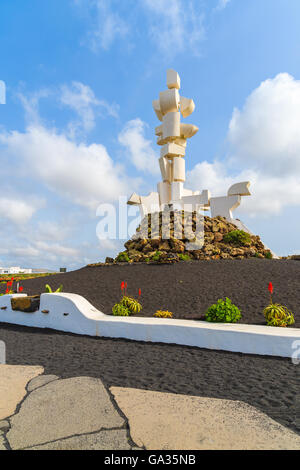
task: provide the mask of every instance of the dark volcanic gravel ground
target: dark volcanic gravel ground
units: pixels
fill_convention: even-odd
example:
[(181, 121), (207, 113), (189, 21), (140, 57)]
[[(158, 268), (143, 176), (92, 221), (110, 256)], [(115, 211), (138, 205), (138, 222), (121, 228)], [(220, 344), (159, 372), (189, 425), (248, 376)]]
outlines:
[[(56, 374), (62, 377), (85, 376), (100, 377), (107, 387), (118, 386), (245, 401), (266, 413), (274, 419), (300, 433), (300, 365), (293, 365), (290, 359), (249, 355), (172, 345), (134, 342), (123, 340), (86, 337), (47, 330), (32, 329), (0, 323), (0, 339), (6, 342), (8, 364), (44, 365), (46, 374)], [(22, 282), (26, 293), (33, 294), (44, 292), (46, 282), (56, 289), (62, 283), (65, 291), (83, 295), (97, 308), (109, 314), (114, 303), (120, 299), (120, 281), (128, 281), (128, 294), (136, 296), (139, 286), (142, 290), (143, 315), (152, 316), (156, 309), (170, 309), (176, 318), (200, 318), (207, 307), (221, 297), (227, 296), (242, 309), (244, 323), (265, 323), (261, 312), (269, 300), (267, 287), (270, 280), (274, 285), (274, 300), (287, 305), (295, 313), (296, 325), (300, 328), (300, 315), (298, 307), (300, 303), (300, 261), (250, 260), (207, 261), (169, 265), (121, 265), (84, 268), (77, 271)]]
[(116, 386), (138, 388), (149, 390), (244, 401), (256, 407), (274, 419), (300, 434), (300, 365), (293, 365), (290, 359), (249, 355), (173, 345), (145, 343), (114, 339), (108, 339), (80, 336), (47, 330), (28, 328), (0, 323), (0, 339), (6, 342), (7, 364), (43, 365), (47, 374), (55, 374), (62, 377), (88, 376), (101, 378), (107, 387)]
[[(173, 311), (174, 318), (200, 319), (208, 307), (220, 298), (229, 297), (242, 311), (242, 323), (259, 324), (265, 324), (263, 310), (269, 302), (268, 283), (272, 282), (274, 286), (274, 293), (273, 300), (286, 306), (294, 312), (296, 322), (295, 326), (300, 328), (300, 261), (280, 260), (248, 259), (250, 260), (220, 260), (189, 262), (183, 262), (171, 265), (149, 265), (143, 264), (103, 266), (86, 268), (63, 274), (23, 281), (24, 291), (29, 294), (37, 294), (45, 291), (45, 284), (49, 283), (52, 288), (57, 288), (62, 282), (64, 291), (82, 295), (96, 307), (104, 313), (111, 314), (112, 307), (120, 298), (120, 281), (128, 281), (128, 295), (137, 296), (138, 288), (142, 288), (142, 316), (152, 316), (157, 309)], [(3, 293), (5, 285), (0, 285)]]

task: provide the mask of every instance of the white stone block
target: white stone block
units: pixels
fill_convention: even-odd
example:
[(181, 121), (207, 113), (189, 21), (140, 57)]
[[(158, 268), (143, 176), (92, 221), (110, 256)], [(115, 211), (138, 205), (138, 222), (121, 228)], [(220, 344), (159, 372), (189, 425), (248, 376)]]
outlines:
[(171, 69), (168, 69), (167, 72), (167, 85), (169, 89), (180, 89), (180, 78), (178, 74), (175, 70)]
[(182, 198), (183, 188), (183, 182), (172, 182), (171, 185), (171, 200), (174, 201), (178, 201)]
[(190, 210), (198, 210), (201, 206), (204, 210), (209, 207), (210, 203), (210, 194), (208, 190), (203, 190), (201, 194), (186, 195), (184, 194), (182, 198), (183, 205), (191, 205), (192, 209)]
[(211, 217), (221, 216), (224, 217), (229, 220), (233, 218), (232, 215), (232, 211), (238, 207), (240, 205), (241, 201), (241, 196), (237, 195), (232, 196), (216, 197), (210, 199), (211, 215)]
[(192, 114), (195, 109), (195, 105), (194, 100), (182, 97), (180, 99), (180, 110), (183, 117), (185, 118)]
[(166, 181), (170, 182), (172, 179), (172, 164), (167, 158), (163, 157), (162, 157), (159, 159), (159, 163), (162, 177), (163, 181)]
[(140, 211), (142, 218), (146, 216), (147, 214), (159, 211), (160, 203), (159, 198), (159, 194), (156, 192), (152, 192), (147, 196), (141, 196), (141, 200)]
[(166, 143), (169, 141), (173, 141), (174, 140), (178, 137), (180, 137), (180, 113), (178, 112), (170, 112), (163, 117), (163, 142)]
[(152, 103), (152, 105), (157, 117), (161, 122), (163, 118), (163, 115), (161, 111), (160, 105), (160, 101), (158, 100), (154, 100)]
[(157, 186), (158, 192), (159, 193), (160, 205), (162, 206), (166, 204), (169, 204), (171, 197), (171, 186), (169, 182), (159, 182)]
[(180, 127), (180, 137), (185, 139), (193, 137), (198, 131), (200, 129), (196, 126), (191, 124), (181, 124)]
[(160, 109), (163, 115), (165, 115), (170, 112), (177, 112), (179, 109), (180, 101), (180, 97), (177, 89), (170, 89), (162, 92), (161, 91), (159, 96), (160, 96), (159, 100), (160, 104)]
[(174, 143), (183, 147), (186, 148), (187, 144), (187, 140), (182, 138), (176, 138), (176, 140), (174, 140)]
[(249, 192), (250, 182), (248, 181), (244, 182), (237, 183), (231, 186), (228, 191), (228, 196), (234, 195), (247, 196), (251, 195), (250, 190)]
[(129, 205), (137, 205), (141, 204), (141, 197), (135, 193), (133, 193), (129, 199), (127, 203)]
[(174, 143), (169, 143), (162, 146), (160, 154), (161, 154), (161, 157), (165, 157), (170, 158), (178, 156), (185, 156), (185, 148)]
[(180, 157), (174, 157), (173, 160), (173, 180), (175, 181), (179, 181), (184, 182), (185, 180), (185, 162), (184, 158)]

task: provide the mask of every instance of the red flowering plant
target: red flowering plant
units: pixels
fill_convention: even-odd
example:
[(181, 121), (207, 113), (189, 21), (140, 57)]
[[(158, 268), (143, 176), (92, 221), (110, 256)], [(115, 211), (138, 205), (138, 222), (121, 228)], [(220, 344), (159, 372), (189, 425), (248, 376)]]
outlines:
[(272, 302), (273, 286), (272, 282), (270, 282), (268, 286), (268, 289), (270, 293), (270, 302), (271, 304), (274, 302)]
[(10, 281), (9, 280), (6, 284), (6, 287), (5, 294), (0, 294), (1, 296), (4, 295), (13, 294), (12, 285), (13, 287), (13, 280)]
[[(9, 281), (6, 282), (6, 288), (5, 293), (1, 294), (0, 294), (1, 296), (10, 294), (14, 294), (15, 293), (13, 289), (14, 277), (11, 277)], [(16, 288), (17, 293), (19, 293), (23, 292), (24, 289), (21, 285), (20, 287), (18, 282), (17, 284), (17, 290)]]
[(264, 310), (264, 315), (268, 326), (281, 327), (286, 327), (291, 325), (295, 323), (294, 317), (293, 313), (284, 306), (277, 303), (273, 303), (272, 294), (273, 296), (273, 285), (271, 281), (268, 286), (268, 290), (270, 294), (270, 303)]
[[(119, 303), (115, 304), (112, 310), (113, 315), (118, 316), (129, 316), (136, 313), (139, 313), (142, 308), (141, 304), (137, 300), (132, 297), (127, 296), (127, 282), (123, 281), (121, 283), (121, 293), (122, 297)], [(139, 289), (139, 298), (140, 300), (141, 293), (141, 289)]]

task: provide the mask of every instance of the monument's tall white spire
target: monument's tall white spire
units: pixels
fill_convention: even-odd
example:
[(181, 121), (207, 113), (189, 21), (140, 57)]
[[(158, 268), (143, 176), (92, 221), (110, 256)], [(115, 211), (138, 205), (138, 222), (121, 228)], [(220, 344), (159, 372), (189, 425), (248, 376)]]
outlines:
[(158, 118), (163, 123), (155, 129), (155, 133), (158, 137), (157, 144), (161, 146), (160, 157), (159, 161), (162, 178), (162, 182), (158, 183), (159, 200), (161, 205), (168, 204), (173, 201), (180, 200), (183, 195), (183, 185), (185, 181), (185, 158), (187, 140), (197, 133), (198, 127), (194, 125), (181, 123), (181, 114), (184, 119), (192, 114), (195, 108), (195, 102), (191, 99), (181, 97), (179, 93), (180, 85), (180, 78), (178, 74), (175, 70), (169, 69), (167, 72), (167, 90), (160, 92), (159, 99), (153, 101), (153, 108)]
[(163, 210), (166, 205), (178, 209), (188, 207), (188, 211), (196, 211), (211, 210), (211, 217), (222, 216), (238, 225), (240, 221), (234, 220), (231, 212), (240, 205), (242, 196), (250, 195), (249, 188), (250, 182), (236, 183), (229, 188), (226, 196), (220, 197), (211, 197), (209, 190), (195, 191), (184, 188), (185, 176), (185, 160), (187, 144), (187, 140), (195, 135), (199, 128), (195, 125), (181, 122), (181, 118), (186, 118), (192, 114), (196, 106), (192, 99), (183, 97), (179, 93), (181, 82), (178, 73), (171, 68), (167, 72), (167, 89), (159, 93), (159, 99), (154, 100), (152, 104), (156, 115), (161, 123), (155, 130), (157, 138), (157, 143), (160, 147), (160, 155), (159, 162), (162, 179), (157, 186), (158, 191), (151, 193), (147, 196), (140, 196), (134, 193), (127, 202), (132, 205), (139, 205), (142, 218), (147, 214)]

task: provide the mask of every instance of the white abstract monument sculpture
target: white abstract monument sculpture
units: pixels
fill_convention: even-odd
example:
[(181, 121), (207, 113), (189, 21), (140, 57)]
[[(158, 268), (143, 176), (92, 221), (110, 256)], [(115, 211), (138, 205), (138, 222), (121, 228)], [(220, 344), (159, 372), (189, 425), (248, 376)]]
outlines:
[(162, 181), (157, 184), (157, 192), (152, 192), (147, 196), (140, 196), (134, 193), (128, 201), (128, 205), (139, 205), (142, 220), (147, 214), (162, 211), (166, 206), (178, 210), (186, 208), (191, 211), (211, 210), (211, 217), (222, 216), (247, 231), (249, 230), (238, 220), (232, 218), (232, 211), (240, 205), (242, 196), (250, 196), (249, 187), (251, 182), (243, 182), (232, 185), (228, 191), (227, 196), (221, 197), (211, 197), (209, 190), (194, 191), (184, 188), (185, 176), (185, 159), (187, 140), (197, 133), (198, 127), (192, 124), (181, 123), (181, 114), (184, 119), (191, 115), (195, 108), (194, 100), (179, 96), (180, 78), (176, 71), (169, 69), (167, 73), (167, 89), (159, 94), (159, 99), (153, 101), (153, 108), (158, 118), (162, 123), (154, 130), (157, 137), (157, 144), (161, 147), (159, 163), (162, 177)]

